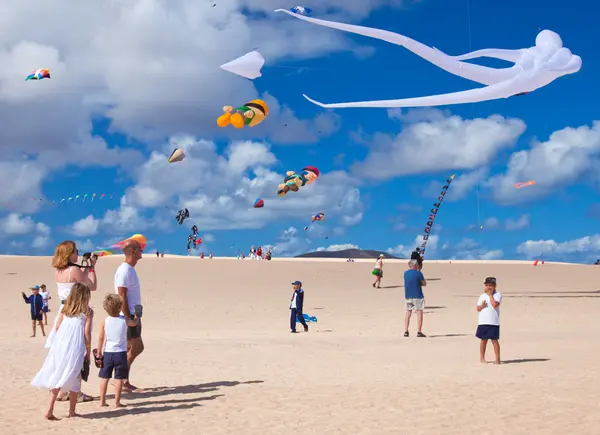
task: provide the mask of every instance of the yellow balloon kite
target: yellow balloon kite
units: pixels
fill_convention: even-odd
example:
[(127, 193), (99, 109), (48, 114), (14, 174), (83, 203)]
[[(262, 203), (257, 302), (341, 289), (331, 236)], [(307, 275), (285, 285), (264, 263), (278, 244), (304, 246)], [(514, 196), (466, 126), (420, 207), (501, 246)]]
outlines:
[(233, 106), (224, 106), (223, 108), (224, 114), (217, 119), (217, 124), (222, 128), (231, 124), (236, 128), (240, 129), (246, 126), (253, 127), (263, 122), (268, 114), (268, 106), (264, 101), (256, 99), (251, 101), (240, 107), (234, 109)]

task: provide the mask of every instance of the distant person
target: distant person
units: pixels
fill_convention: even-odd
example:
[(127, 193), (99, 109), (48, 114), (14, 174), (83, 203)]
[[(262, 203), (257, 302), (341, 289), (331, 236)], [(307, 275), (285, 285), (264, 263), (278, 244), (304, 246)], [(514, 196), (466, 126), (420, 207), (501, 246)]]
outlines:
[(376, 261), (376, 263), (372, 273), (376, 278), (374, 284), (373, 282), (373, 287), (376, 288), (380, 288), (381, 280), (383, 277), (383, 263), (384, 255), (380, 254)]
[(40, 323), (39, 324), (42, 331), (43, 336), (46, 336), (44, 328), (43, 319), (43, 297), (39, 293), (40, 288), (36, 285), (29, 287), (32, 293), (30, 296), (26, 296), (26, 294), (22, 291), (22, 296), (26, 304), (30, 304), (30, 309), (32, 324), (32, 333), (31, 338), (36, 337), (36, 324)]
[(405, 330), (404, 337), (409, 337), (409, 328), (411, 316), (413, 311), (416, 311), (417, 317), (417, 329), (418, 327), (417, 337), (427, 337), (422, 333), (423, 317), (423, 312), (425, 305), (424, 295), (421, 287), (428, 285), (422, 273), (418, 268), (419, 267), (417, 259), (411, 259), (408, 264), (410, 268), (404, 272), (405, 302), (405, 317), (404, 324)]
[(257, 257), (259, 260), (262, 259), (262, 248), (260, 245), (257, 249), (256, 253)]
[(290, 325), (292, 333), (296, 333), (296, 327), (297, 319), (303, 326), (305, 332), (308, 332), (308, 326), (303, 316), (304, 291), (302, 288), (302, 281), (294, 281), (292, 284), (294, 291), (291, 299), (290, 308)]
[[(136, 311), (142, 307), (142, 302), (140, 284), (135, 267), (142, 256), (142, 249), (140, 244), (136, 240), (130, 239), (124, 245), (122, 249), (125, 256), (125, 261), (120, 265), (115, 274), (115, 292), (121, 297), (122, 303), (122, 315), (133, 320), (136, 316)], [(140, 319), (136, 326), (132, 327), (128, 327), (127, 333), (128, 343), (128, 359), (129, 375), (130, 377), (132, 364), (136, 359), (144, 350), (144, 345), (142, 339), (142, 323)], [(134, 386), (130, 383), (130, 378), (127, 378), (122, 387), (129, 391), (139, 390), (139, 388)]]
[(125, 407), (120, 402), (123, 386), (123, 382), (127, 380), (129, 376), (129, 369), (127, 351), (127, 332), (129, 327), (135, 328), (140, 320), (136, 318), (133, 319), (124, 317), (121, 313), (123, 303), (120, 297), (115, 294), (107, 294), (102, 305), (108, 315), (102, 322), (98, 339), (98, 348), (94, 350), (94, 356), (96, 365), (100, 367), (99, 376), (101, 378), (100, 387), (100, 407), (106, 407), (106, 395), (109, 381), (113, 376), (114, 370), (115, 388), (115, 408)]
[(211, 251), (209, 254), (209, 259), (213, 259), (213, 254)]
[(480, 339), (480, 363), (487, 363), (485, 356), (488, 340), (491, 340), (495, 354), (495, 364), (500, 364), (500, 347), (499, 343), (500, 331), (500, 306), (502, 299), (502, 294), (496, 291), (496, 278), (492, 277), (487, 277), (484, 282), (485, 289), (483, 294), (480, 295), (477, 305), (478, 317), (478, 327), (476, 333), (476, 337)]
[(161, 258), (164, 258), (164, 251), (162, 251), (161, 254)]
[(411, 260), (416, 260), (418, 263), (418, 270), (422, 270), (423, 264), (423, 260), (420, 249), (418, 246), (411, 254)]
[(269, 248), (266, 254), (265, 259), (270, 261), (272, 257), (272, 254), (270, 248)]
[(56, 335), (42, 367), (30, 384), (50, 391), (50, 403), (44, 418), (51, 420), (57, 420), (53, 412), (60, 390), (68, 392), (69, 396), (69, 417), (76, 417), (76, 406), (81, 388), (81, 374), (85, 359), (90, 357), (90, 345), (92, 321), (91, 310), (89, 306), (91, 298), (91, 291), (85, 284), (75, 283), (72, 287), (60, 313), (56, 325)]
[(49, 301), (51, 298), (50, 294), (47, 290), (47, 288), (45, 284), (41, 284), (40, 287), (40, 295), (42, 296), (43, 300), (43, 305), (42, 307), (44, 322), (45, 325), (48, 325), (47, 318), (47, 313), (50, 311), (49, 306)]

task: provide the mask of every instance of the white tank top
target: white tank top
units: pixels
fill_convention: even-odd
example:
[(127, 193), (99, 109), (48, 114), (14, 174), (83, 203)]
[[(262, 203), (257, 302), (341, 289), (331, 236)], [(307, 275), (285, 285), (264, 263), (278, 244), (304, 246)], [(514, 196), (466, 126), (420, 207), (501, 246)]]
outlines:
[(64, 302), (68, 297), (70, 293), (72, 286), (76, 283), (72, 282), (67, 282), (70, 280), (71, 272), (71, 267), (69, 267), (68, 272), (68, 278), (66, 282), (62, 283), (57, 282), (57, 293), (60, 300), (64, 303)]
[(117, 317), (112, 317), (108, 316), (105, 320), (104, 328), (105, 332), (105, 345), (104, 352), (114, 353), (117, 352), (127, 352), (127, 327), (125, 317), (121, 316)]

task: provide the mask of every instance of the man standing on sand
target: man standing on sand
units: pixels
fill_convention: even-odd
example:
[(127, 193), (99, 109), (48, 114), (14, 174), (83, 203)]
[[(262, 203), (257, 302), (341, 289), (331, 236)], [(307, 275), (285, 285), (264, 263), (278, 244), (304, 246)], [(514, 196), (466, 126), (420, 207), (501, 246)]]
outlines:
[(421, 252), (419, 247), (417, 247), (411, 254), (411, 260), (416, 260), (418, 263), (418, 270), (422, 270), (423, 262), (422, 255), (421, 257)]
[(405, 330), (404, 337), (409, 337), (409, 327), (412, 311), (416, 311), (417, 315), (418, 329), (417, 337), (426, 337), (422, 332), (423, 316), (423, 312), (425, 304), (422, 287), (427, 285), (425, 278), (419, 269), (419, 265), (417, 259), (411, 259), (408, 264), (410, 269), (404, 272), (404, 281), (406, 305), (405, 321), (404, 322)]
[[(141, 307), (141, 296), (139, 279), (135, 270), (135, 266), (142, 257), (142, 249), (139, 243), (134, 240), (128, 240), (124, 245), (122, 249), (125, 255), (125, 261), (120, 265), (115, 274), (115, 290), (122, 300), (122, 315), (132, 319), (136, 317), (136, 306)], [(139, 319), (140, 313), (137, 314), (138, 320), (137, 326), (127, 328), (127, 336), (128, 348), (127, 357), (129, 369), (129, 375), (131, 375), (131, 367), (136, 358), (143, 352), (144, 346), (141, 335), (142, 327), (141, 319)], [(127, 378), (123, 384), (123, 389), (130, 392), (140, 389), (132, 385)]]

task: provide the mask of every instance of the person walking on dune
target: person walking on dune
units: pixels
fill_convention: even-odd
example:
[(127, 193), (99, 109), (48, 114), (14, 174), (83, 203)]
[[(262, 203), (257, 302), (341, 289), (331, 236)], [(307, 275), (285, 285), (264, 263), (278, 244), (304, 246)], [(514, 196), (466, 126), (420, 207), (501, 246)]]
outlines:
[(417, 329), (418, 327), (417, 337), (427, 337), (422, 333), (423, 317), (423, 311), (425, 306), (424, 295), (422, 289), (427, 283), (422, 273), (419, 269), (419, 265), (417, 260), (411, 259), (408, 264), (410, 268), (404, 272), (405, 302), (406, 309), (404, 325), (405, 329), (404, 337), (409, 337), (409, 328), (411, 316), (413, 311), (416, 311), (417, 317)]
[(305, 332), (308, 332), (308, 326), (304, 318), (303, 310), (304, 292), (302, 288), (302, 282), (298, 281), (294, 281), (292, 284), (294, 292), (291, 299), (290, 308), (290, 322), (291, 332), (296, 334), (296, 324), (298, 320), (303, 326)]
[(373, 287), (376, 288), (380, 288), (381, 280), (383, 277), (383, 263), (384, 255), (380, 254), (376, 261), (376, 263), (372, 273), (376, 278), (374, 284), (373, 282)]
[(142, 301), (141, 296), (140, 284), (135, 267), (142, 256), (142, 249), (139, 243), (135, 240), (128, 240), (124, 245), (122, 249), (125, 255), (125, 261), (120, 265), (115, 274), (115, 292), (122, 298), (122, 308), (121, 315), (132, 320), (138, 317), (137, 326), (127, 327), (128, 351), (127, 357), (129, 370), (129, 378), (123, 382), (123, 389), (130, 392), (140, 389), (130, 384), (131, 367), (136, 358), (143, 352), (144, 348), (141, 334), (142, 330), (141, 313), (136, 313), (136, 309), (140, 310)]

